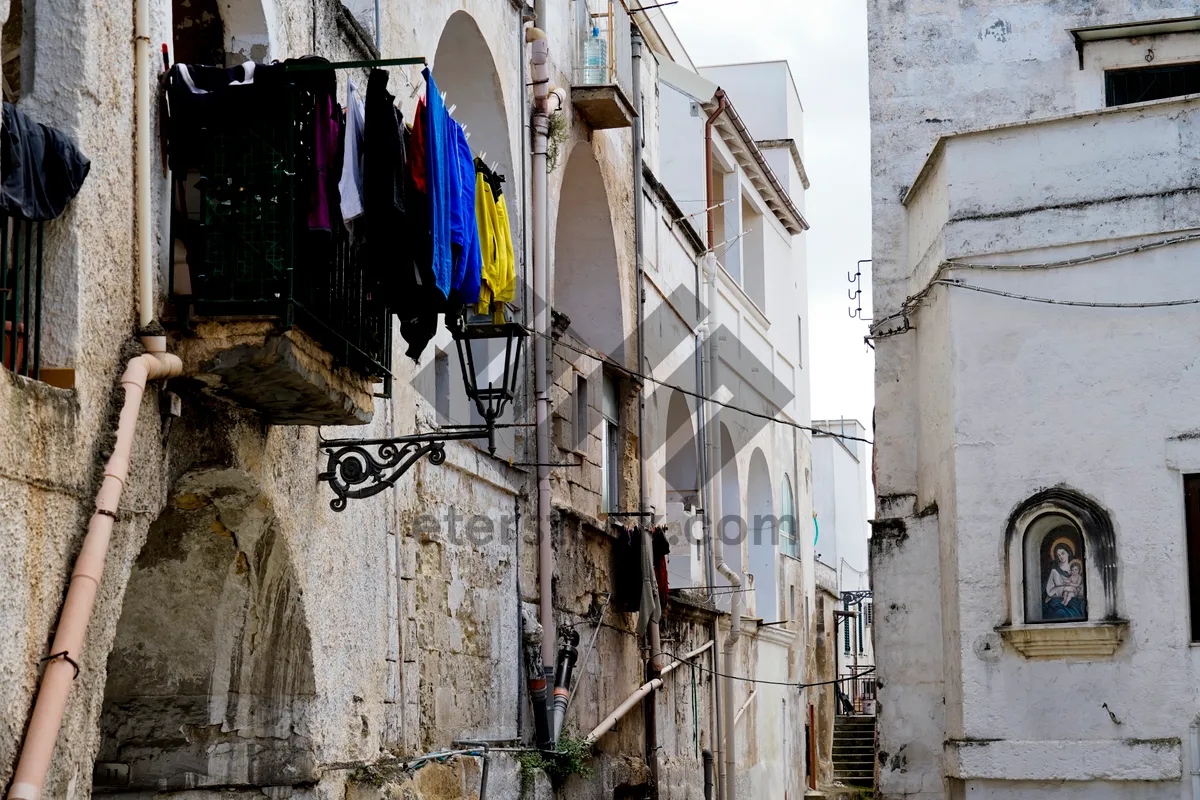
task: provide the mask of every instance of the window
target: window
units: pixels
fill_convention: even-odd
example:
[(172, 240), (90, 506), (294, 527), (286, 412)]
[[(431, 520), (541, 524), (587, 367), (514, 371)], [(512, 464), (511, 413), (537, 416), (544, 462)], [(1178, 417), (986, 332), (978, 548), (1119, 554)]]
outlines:
[(864, 647), (864, 639), (865, 611), (862, 603), (858, 604), (858, 613), (856, 618), (857, 626), (857, 638), (858, 652), (861, 654), (865, 652)]
[(1106, 105), (1110, 107), (1200, 93), (1200, 62), (1165, 66), (1146, 67), (1105, 71)]
[(1200, 642), (1200, 475), (1193, 474), (1184, 476), (1187, 545), (1190, 605), (1190, 639), (1194, 642)]
[(843, 620), (844, 653), (851, 654), (852, 618), (846, 616)]
[(869, 602), (865, 604), (866, 612), (866, 624), (868, 627), (873, 625), (873, 602)]
[(1024, 537), (1025, 622), (1042, 622), (1046, 623), (1084, 621), (1088, 619), (1088, 603), (1085, 543), (1081, 528), (1072, 518), (1063, 513), (1050, 512), (1039, 515), (1027, 526)]
[(782, 554), (799, 559), (798, 528), (789, 476), (784, 474), (781, 490), (781, 512), (779, 525), (780, 535), (780, 546)]
[(590, 401), (587, 378), (577, 374), (574, 399), (575, 403), (574, 416), (572, 428), (573, 438), (573, 448), (577, 451), (585, 451), (587, 447), (587, 439), (590, 432)]
[(603, 419), (602, 432), (602, 472), (601, 505), (603, 511), (615, 511), (618, 497), (619, 445), (619, 399), (616, 381), (606, 373), (603, 377), (602, 415)]
[(449, 356), (446, 351), (439, 349), (435, 351), (434, 366), (435, 396), (435, 410), (438, 424), (446, 424), (450, 422), (451, 406), (450, 402), (451, 394)]
[(803, 368), (803, 349), (804, 345), (803, 334), (803, 322), (802, 317), (797, 317), (797, 322), (798, 326), (797, 331), (797, 335), (798, 349), (796, 359), (796, 366), (799, 368)]

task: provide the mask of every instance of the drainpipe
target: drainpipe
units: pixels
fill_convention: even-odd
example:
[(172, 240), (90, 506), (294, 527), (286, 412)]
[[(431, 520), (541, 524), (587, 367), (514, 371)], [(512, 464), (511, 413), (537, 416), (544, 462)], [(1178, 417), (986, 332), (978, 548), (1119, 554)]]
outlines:
[(151, 144), (150, 115), (150, 65), (151, 51), (149, 35), (149, 0), (136, 0), (135, 11), (134, 51), (135, 71), (135, 139), (136, 143), (135, 172), (137, 225), (136, 235), (139, 282), (138, 304), (140, 329), (147, 329), (154, 317), (153, 276), (151, 258), (151, 173), (150, 166)]
[[(183, 365), (178, 357), (167, 353), (165, 336), (148, 336), (141, 338), (147, 352), (130, 360), (120, 380), (125, 392), (113, 453), (107, 462), (91, 520), (75, 564), (8, 797), (12, 800), (40, 800), (65, 710), (70, 688), (80, 664), (87, 627), (93, 610), (122, 493), (127, 477), (139, 411), (147, 382), (181, 375)], [(137, 261), (139, 276), (139, 322), (143, 331), (153, 322), (153, 277), (151, 257), (149, 80), (151, 51), (149, 45), (149, 0), (136, 0), (134, 33), (136, 134), (135, 178), (137, 217)]]
[[(641, 73), (643, 38), (636, 25), (631, 32), (632, 89), (635, 117), (632, 132), (632, 158), (636, 268), (637, 348), (637, 371), (645, 370), (645, 331), (644, 214), (643, 191), (643, 127), (640, 113), (642, 96)], [(647, 470), (648, 466), (645, 432), (645, 396), (643, 387), (638, 396), (637, 417), (639, 468), (639, 511), (644, 514), (648, 508)], [(654, 783), (658, 783), (657, 729), (655, 696), (649, 693), (645, 699), (646, 752)], [(659, 622), (650, 621), (647, 629), (650, 656), (645, 669), (647, 679), (652, 679), (658, 674), (662, 663), (662, 649)], [(652, 548), (652, 534), (647, 526), (643, 531), (643, 548)], [(662, 597), (661, 602), (664, 608), (667, 597)]]
[(1195, 719), (1190, 726), (1191, 795), (1193, 800), (1200, 800), (1200, 719)]
[[(710, 493), (711, 518), (716, 524), (712, 545), (716, 569), (731, 585), (731, 609), (730, 630), (723, 647), (723, 716), (725, 735), (724, 747), (725, 759), (723, 800), (736, 800), (736, 734), (732, 676), (736, 670), (736, 643), (740, 637), (742, 609), (741, 578), (725, 561), (721, 527), (721, 511), (720, 471), (721, 467), (719, 407), (713, 406), (708, 427), (709, 465), (712, 482)], [(706, 327), (709, 390), (714, 394), (720, 385), (717, 327), (715, 316), (717, 305), (717, 266), (714, 249), (715, 237), (713, 208), (715, 204), (712, 176), (712, 129), (716, 120), (727, 108), (726, 94), (719, 88), (715, 94), (718, 106), (705, 122), (705, 162), (708, 253), (704, 257), (705, 278), (707, 282), (709, 323)]]
[[(531, 27), (526, 30), (526, 40), (530, 45), (531, 74), (534, 96), (532, 123), (532, 212), (535, 354), (534, 374), (535, 394), (537, 485), (537, 517), (539, 560), (539, 601), (542, 642), (543, 680), (552, 680), (555, 661), (555, 628), (552, 599), (554, 560), (551, 535), (550, 431), (548, 338), (549, 331), (548, 194), (548, 145), (549, 125), (548, 102), (549, 89), (548, 44), (545, 33), (537, 28)], [(540, 712), (546, 716), (545, 706)]]
[(122, 492), (126, 482), (138, 416), (147, 381), (169, 378), (181, 374), (182, 364), (177, 356), (166, 353), (166, 337), (142, 337), (148, 353), (132, 358), (120, 380), (125, 392), (114, 449), (105, 467), (103, 480), (96, 499), (96, 507), (74, 567), (66, 598), (56, 628), (55, 635), (8, 798), (12, 800), (39, 800), (45, 781), (66, 706), (68, 694), (80, 662), (87, 628), (98, 591)]

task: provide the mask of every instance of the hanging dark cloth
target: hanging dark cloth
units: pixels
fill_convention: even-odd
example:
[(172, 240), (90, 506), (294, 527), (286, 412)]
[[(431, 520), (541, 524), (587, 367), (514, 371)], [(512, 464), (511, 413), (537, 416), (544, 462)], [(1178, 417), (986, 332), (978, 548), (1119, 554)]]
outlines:
[(665, 527), (658, 526), (652, 530), (652, 541), (654, 568), (661, 604), (665, 605), (669, 590), (667, 564), (667, 558), (670, 552), (670, 544), (665, 534)]
[(65, 133), (32, 120), (14, 106), (6, 102), (3, 106), (3, 120), (0, 138), (0, 212), (25, 220), (42, 221), (53, 219), (61, 215), (69, 201), (76, 196), (90, 170), (90, 161)]
[(620, 611), (629, 613), (638, 611), (641, 606), (642, 584), (643, 584), (641, 551), (642, 547), (642, 535), (639, 529), (622, 527), (618, 529), (614, 544), (613, 565), (613, 604)]

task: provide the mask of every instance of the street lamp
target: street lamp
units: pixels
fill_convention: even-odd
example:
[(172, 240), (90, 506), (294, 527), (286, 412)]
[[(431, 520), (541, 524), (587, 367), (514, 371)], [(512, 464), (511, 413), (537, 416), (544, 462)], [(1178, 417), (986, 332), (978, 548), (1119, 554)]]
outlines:
[[(322, 440), (319, 446), (329, 455), (326, 470), (318, 475), (318, 480), (328, 483), (336, 495), (329, 506), (338, 513), (346, 508), (348, 500), (371, 497), (394, 485), (417, 461), (427, 456), (431, 464), (440, 465), (446, 460), (444, 446), (446, 441), (486, 439), (489, 453), (495, 455), (495, 423), (514, 399), (520, 374), (520, 360), (527, 332), (518, 322), (496, 323), (489, 318), (483, 323), (468, 323), (460, 319), (450, 327), (457, 349), (466, 395), (474, 404), (484, 424), (446, 426), (435, 432), (380, 439), (344, 439)], [(477, 365), (477, 354), (485, 371), (493, 361), (488, 356), (494, 342), (504, 342), (503, 373), (499, 381), (489, 380), (486, 386), (479, 386), (480, 371)]]

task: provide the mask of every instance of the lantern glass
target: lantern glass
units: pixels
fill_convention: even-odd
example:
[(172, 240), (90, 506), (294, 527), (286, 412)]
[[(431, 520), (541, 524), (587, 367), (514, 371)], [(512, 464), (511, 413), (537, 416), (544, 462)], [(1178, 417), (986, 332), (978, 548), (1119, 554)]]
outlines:
[(464, 324), (454, 331), (466, 394), (474, 402), (477, 413), (489, 427), (502, 416), (508, 404), (514, 400), (520, 372), (520, 361), (527, 332), (520, 324), (513, 322), (498, 324), (490, 322), (482, 324)]

